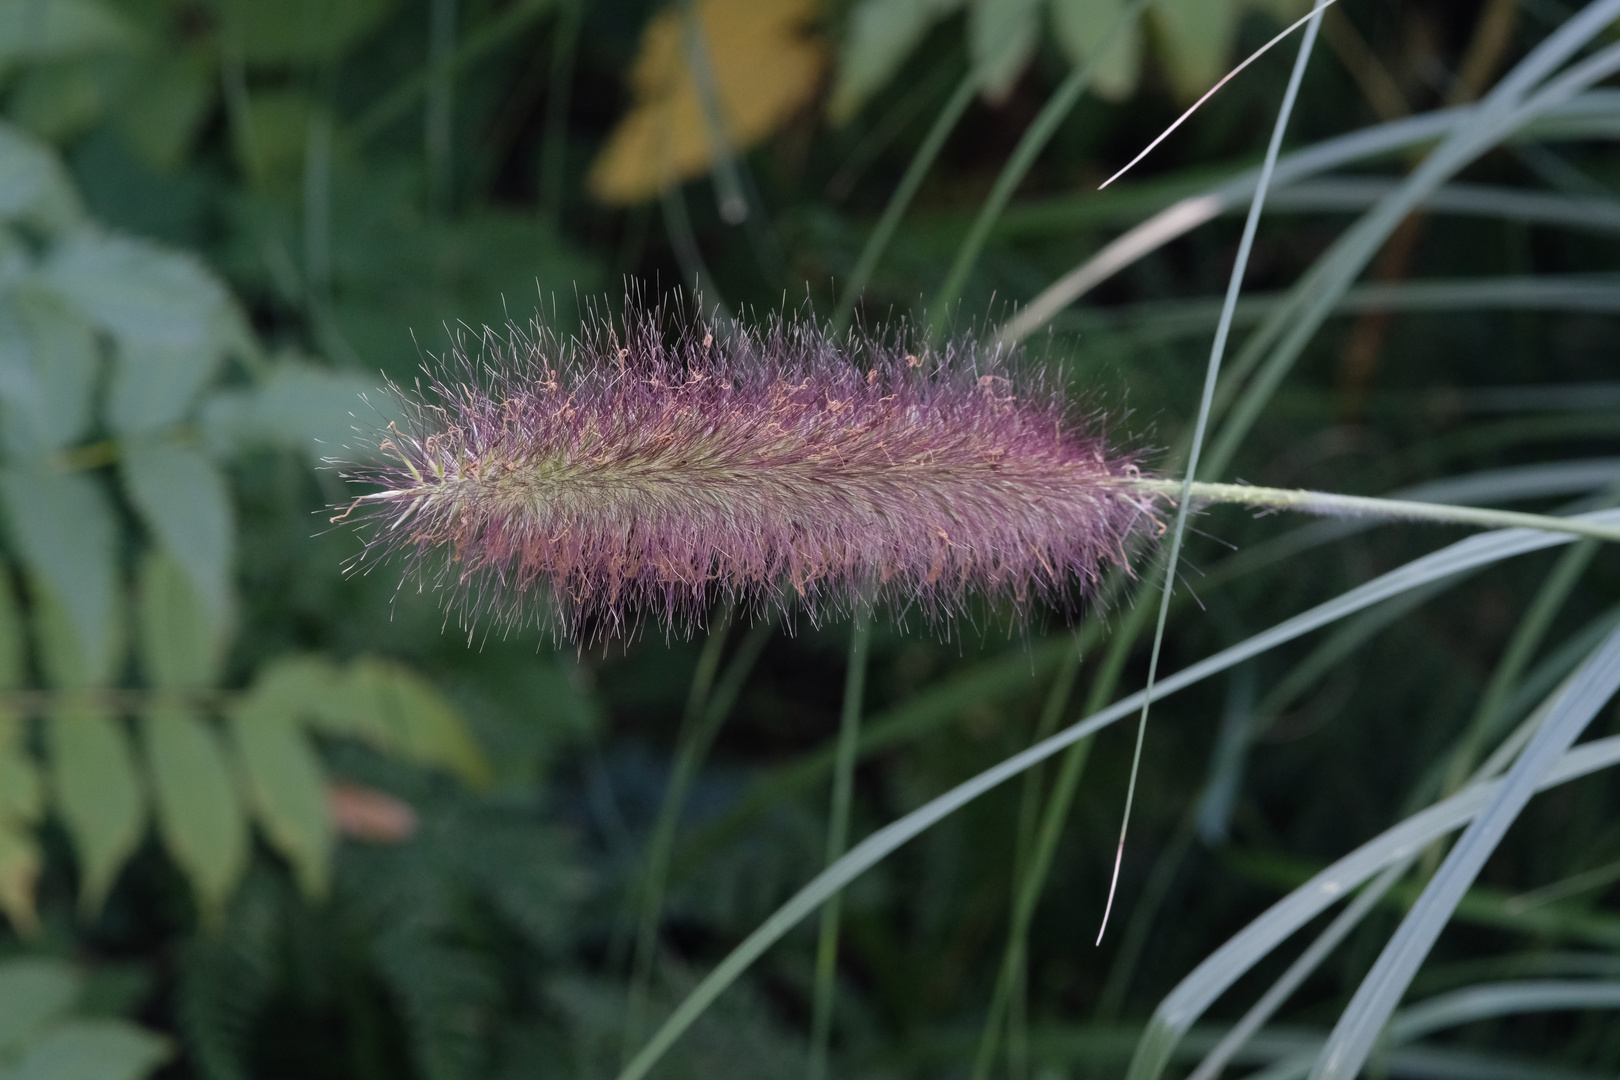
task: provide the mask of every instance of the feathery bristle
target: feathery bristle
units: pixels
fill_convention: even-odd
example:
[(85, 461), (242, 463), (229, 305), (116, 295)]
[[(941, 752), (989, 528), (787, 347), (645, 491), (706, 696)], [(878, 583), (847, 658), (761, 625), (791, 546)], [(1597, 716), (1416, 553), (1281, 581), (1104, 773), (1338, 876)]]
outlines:
[(378, 488), (350, 505), (375, 524), (360, 560), (402, 550), (431, 572), (434, 561), (471, 618), (486, 610), (512, 622), (531, 616), (542, 593), (563, 633), (621, 631), (626, 621), (649, 615), (671, 627), (690, 626), (718, 596), (760, 604), (789, 587), (811, 611), (864, 599), (916, 605), (931, 618), (949, 615), (969, 592), (1017, 602), (1071, 600), (1093, 585), (1106, 564), (1125, 565), (1133, 540), (1153, 518), (1150, 503), (1123, 483), (1138, 475), (1132, 456), (1111, 452), (1095, 420), (1066, 416), (1063, 400), (969, 343), (909, 352), (906, 340), (835, 342), (813, 324), (778, 320), (756, 329), (734, 328), (724, 342), (692, 323), (668, 341), (656, 314), (633, 310), (619, 326), (597, 321), (578, 338), (564, 343), (539, 323), (500, 340), (487, 330), (478, 359), (458, 348), (421, 393), (398, 393), (408, 419), (379, 438), (385, 464), (350, 473), (346, 479)]

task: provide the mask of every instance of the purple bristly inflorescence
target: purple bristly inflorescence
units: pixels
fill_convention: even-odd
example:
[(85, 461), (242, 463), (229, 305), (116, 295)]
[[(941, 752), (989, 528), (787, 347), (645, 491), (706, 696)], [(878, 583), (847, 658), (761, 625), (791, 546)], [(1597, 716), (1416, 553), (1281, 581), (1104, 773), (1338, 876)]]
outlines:
[(780, 320), (718, 336), (689, 321), (670, 336), (657, 314), (634, 310), (620, 323), (598, 320), (567, 342), (540, 325), (485, 335), (476, 358), (458, 349), (415, 394), (395, 390), (407, 418), (380, 436), (381, 464), (350, 471), (345, 478), (375, 488), (347, 508), (373, 524), (358, 564), (401, 550), (453, 591), (469, 618), (486, 611), (515, 622), (545, 609), (564, 634), (616, 634), (643, 617), (689, 628), (717, 597), (758, 604), (792, 593), (811, 611), (868, 600), (915, 606), (932, 618), (950, 615), (969, 593), (1025, 605), (1036, 599), (1065, 604), (1086, 592), (1109, 564), (1125, 566), (1134, 541), (1157, 525), (1149, 501), (1129, 488), (1138, 471), (1132, 455), (1111, 451), (1096, 417), (1074, 417), (1059, 393), (1021, 377), (973, 343), (929, 351), (899, 338), (834, 340), (814, 324)]

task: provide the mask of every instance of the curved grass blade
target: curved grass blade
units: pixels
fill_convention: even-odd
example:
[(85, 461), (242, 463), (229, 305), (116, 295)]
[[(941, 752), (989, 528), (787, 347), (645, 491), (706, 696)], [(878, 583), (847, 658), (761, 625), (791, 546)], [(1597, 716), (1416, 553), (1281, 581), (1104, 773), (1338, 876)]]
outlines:
[[(1620, 1009), (1620, 984), (1551, 980), (1500, 983), (1471, 987), (1441, 995), (1406, 1009), (1390, 1023), (1386, 1046), (1391, 1049), (1414, 1041), (1425, 1035), (1485, 1019), (1527, 1013), (1580, 1010)], [(1251, 1080), (1297, 1080), (1307, 1075), (1314, 1055), (1308, 1051), (1282, 1061), (1254, 1075)]]
[[(1258, 170), (1248, 171), (1203, 193), (1186, 196), (1123, 234), (1047, 288), (997, 331), (994, 338), (1004, 345), (1012, 345), (1028, 336), (1073, 302), (1132, 263), (1203, 224), (1235, 209), (1251, 196), (1258, 182)], [(1436, 111), (1359, 130), (1298, 150), (1279, 160), (1272, 184), (1279, 191), (1302, 179), (1346, 165), (1388, 155), (1446, 137), (1475, 120), (1482, 106), (1463, 106)], [(1612, 132), (1614, 114), (1620, 107), (1620, 94), (1603, 90), (1591, 90), (1529, 119), (1508, 137), (1602, 136)]]
[(1212, 346), (1183, 480), (1179, 483), (1179, 497), (1151, 652), (1148, 671), (1109, 892), (1096, 941), (1100, 946), (1113, 905), (1138, 778), (1150, 705), (1152, 701), (1166, 623), (1195, 480), (1234, 311), (1246, 271), (1260, 217), (1285, 132), (1320, 25), (1322, 13), (1333, 0), (1316, 0), (1273, 130), (1231, 274), (1221, 317)]
[[(969, 779), (865, 839), (802, 888), (738, 945), (698, 984), (619, 1075), (619, 1080), (637, 1080), (646, 1075), (675, 1041), (734, 982), (773, 945), (833, 895), (893, 851), (965, 805), (1036, 764), (1122, 718), (1138, 711), (1147, 694), (1140, 692), (1127, 697)], [(1156, 696), (1161, 699), (1274, 647), (1400, 593), (1482, 565), (1569, 542), (1569, 538), (1549, 533), (1508, 530), (1471, 537), (1414, 561), (1290, 619), (1166, 678), (1158, 685)], [(1589, 520), (1620, 523), (1620, 510), (1584, 515)]]
[[(869, 654), (870, 612), (866, 604), (856, 604), (848, 658), (826, 842), (826, 861), (831, 865), (844, 853), (847, 844), (861, 712)], [(807, 1067), (808, 1080), (824, 1080), (827, 1073), (828, 1048), (832, 1025), (842, 893), (833, 896), (823, 908), (816, 957), (811, 1044)]]
[(1554, 702), (1543, 724), (1503, 779), (1486, 809), (1472, 822), (1388, 944), (1339, 1019), (1311, 1074), (1317, 1080), (1345, 1080), (1358, 1074), (1385, 1025), (1456, 906), (1502, 838), (1536, 790), (1541, 778), (1553, 767), (1620, 687), (1620, 633), (1618, 629), (1572, 678)]
[(1298, 29), (1314, 19), (1319, 19), (1318, 9), (1324, 9), (1336, 0), (1322, 0), (1311, 13), (1295, 21), (1254, 52), (1224, 76), (1146, 147), (1121, 169), (1099, 185), (1099, 190), (1105, 189), (1136, 165), (1178, 128), (1233, 78)]
[[(1375, 874), (1414, 855), (1426, 845), (1468, 823), (1501, 791), (1505, 780), (1475, 785), (1406, 819), (1332, 863), (1267, 910), (1198, 965), (1158, 1006), (1137, 1048), (1126, 1080), (1150, 1080), (1161, 1076), (1181, 1038), (1219, 996), (1290, 935)], [(1620, 736), (1591, 741), (1570, 751), (1536, 781), (1538, 790), (1544, 790), (1620, 763)]]

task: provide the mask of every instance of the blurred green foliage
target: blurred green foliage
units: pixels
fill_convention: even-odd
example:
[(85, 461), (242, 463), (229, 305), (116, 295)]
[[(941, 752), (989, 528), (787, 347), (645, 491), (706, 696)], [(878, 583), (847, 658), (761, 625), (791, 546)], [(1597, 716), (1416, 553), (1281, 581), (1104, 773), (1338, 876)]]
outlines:
[[(0, 909), (0, 1072), (35, 1077), (607, 1076), (623, 1061), (638, 904), (673, 760), (692, 747), (689, 689), (704, 643), (649, 636), (586, 652), (523, 630), (462, 633), (431, 596), (385, 572), (343, 577), (359, 541), (327, 520), (349, 493), (327, 459), (352, 458), (391, 416), (382, 376), (406, 383), (456, 335), (539, 311), (566, 328), (592, 302), (695, 285), (721, 310), (833, 312), (870, 234), (938, 115), (951, 122), (853, 311), (871, 323), (919, 310), (956, 256), (965, 273), (946, 320), (967, 333), (1030, 300), (1128, 226), (1257, 160), (1288, 69), (1262, 61), (1149, 159), (1133, 188), (1092, 194), (1200, 89), (1303, 4), (1161, 0), (1054, 126), (970, 257), (958, 253), (1021, 138), (1127, 9), (1122, 0), (867, 0), (824, 4), (796, 32), (827, 65), (804, 103), (734, 147), (692, 113), (708, 174), (625, 208), (593, 201), (588, 171), (638, 102), (628, 80), (662, 6), (634, 0), (0, 0)], [(1578, 567), (1533, 554), (1313, 641), (1287, 645), (1157, 707), (1112, 936), (1094, 949), (1131, 747), (1123, 733), (1098, 738), (1071, 806), (1055, 801), (1049, 768), (948, 818), (849, 887), (833, 1016), (835, 1075), (969, 1075), (1039, 810), (1068, 806), (997, 1076), (1118, 1075), (1152, 1003), (1282, 891), (1427, 801), (1544, 696), (1614, 624), (1615, 555), (1592, 550)], [(1363, 289), (1316, 338), (1230, 466), (1252, 481), (1368, 493), (1479, 472), (1473, 500), (1513, 487), (1496, 469), (1587, 462), (1584, 478), (1513, 489), (1545, 508), (1611, 485), (1620, 401), (1614, 376), (1613, 213), (1620, 158), (1597, 131), (1620, 107), (1597, 98), (1583, 135), (1503, 144), (1463, 176), (1473, 210), (1427, 216), (1369, 287), (1410, 301), (1392, 316)], [(719, 958), (819, 869), (849, 626), (789, 618), (755, 660), (740, 629), (715, 644), (737, 691), (693, 769), (656, 918), (646, 1020), (660, 1020)], [(1065, 723), (1140, 685), (1147, 660), (1129, 582), (1083, 614), (1081, 662), (1059, 612), (1008, 631), (1005, 612), (973, 611), (942, 635), (879, 613), (852, 825), (856, 839), (1028, 744), (1045, 707)], [(1615, 791), (1600, 774), (1532, 803), (1423, 975), (1426, 994), (1509, 976), (1614, 978)], [(1142, 256), (1058, 318), (1032, 351), (1138, 446), (1180, 445), (1237, 233), (1223, 220)], [(1472, 98), (1567, 16), (1560, 4), (1343, 3), (1309, 72), (1289, 142), (1299, 145)], [(1174, 671), (1436, 546), (1416, 527), (1315, 534), (1217, 509), (1200, 522), (1163, 663)], [(678, 1044), (659, 1076), (801, 1076), (816, 942), (796, 930)], [(1589, 1010), (1476, 1022), (1424, 1048), (1526, 1076), (1620, 1069), (1620, 1026)], [(1262, 226), (1239, 327), (1253, 326), (1369, 200), (1343, 187), (1301, 193)], [(1386, 900), (1313, 977), (1252, 1063), (1281, 1060), (1330, 1025), (1401, 913)], [(733, 56), (720, 53), (718, 103), (685, 68), (696, 106), (725, 110)], [(1423, 278), (1452, 292), (1401, 292)], [(701, 0), (668, 10), (707, 19)]]

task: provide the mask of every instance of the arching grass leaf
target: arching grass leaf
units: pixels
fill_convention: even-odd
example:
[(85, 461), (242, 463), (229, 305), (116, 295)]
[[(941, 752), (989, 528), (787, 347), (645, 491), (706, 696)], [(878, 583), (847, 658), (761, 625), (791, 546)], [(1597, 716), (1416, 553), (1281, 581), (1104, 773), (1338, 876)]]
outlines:
[(171, 1051), (168, 1041), (122, 1020), (73, 1020), (50, 1027), (23, 1055), (14, 1068), (7, 1073), (10, 1080), (140, 1080), (169, 1058)]
[(46, 959), (12, 959), (0, 965), (0, 1054), (11, 1055), (44, 1025), (66, 1013), (73, 1005), (81, 990), (82, 980), (75, 971), (61, 961)]
[(13, 455), (25, 456), (68, 446), (82, 435), (91, 418), (91, 395), (99, 363), (99, 349), (92, 329), (82, 316), (58, 298), (38, 289), (16, 288), (0, 297), (0, 416), (6, 447)]
[(106, 681), (115, 668), (121, 635), (115, 564), (116, 527), (104, 493), (94, 480), (81, 474), (51, 474), (34, 467), (14, 465), (0, 473), (0, 493), (15, 546), (36, 584), (63, 616), (60, 632), (53, 634), (53, 646), (41, 650), (47, 675), (60, 686), (89, 685)]
[(120, 465), (125, 489), (147, 528), (189, 582), (214, 633), (223, 639), (232, 607), (231, 577), (235, 534), (234, 515), (227, 484), (219, 469), (197, 450), (187, 446), (133, 439), (125, 442)]
[(66, 826), (79, 860), (81, 905), (88, 914), (98, 911), (120, 870), (141, 839), (145, 824), (145, 800), (128, 736), (120, 722), (103, 709), (87, 703), (69, 701), (52, 710), (45, 725), (54, 805)]
[(317, 898), (325, 895), (329, 880), (329, 862), (335, 836), (327, 808), (325, 779), (318, 759), (299, 723), (296, 708), (262, 686), (257, 688), (232, 708), (228, 721), (237, 761), (248, 783), (255, 814), (269, 840), (293, 866), (306, 893)]
[(1620, 688), (1620, 631), (1616, 631), (1568, 681), (1547, 708), (1544, 722), (1493, 792), (1492, 798), (1465, 831), (1387, 945), (1338, 1020), (1318, 1060), (1317, 1074), (1327, 1080), (1345, 1080), (1359, 1074), (1388, 1020), (1462, 898), (1511, 825), (1565, 753)]
[(211, 920), (219, 917), (246, 866), (249, 852), (246, 822), (220, 740), (211, 727), (196, 715), (184, 709), (160, 706), (149, 711), (144, 720), (145, 744), (160, 834), (166, 847), (192, 883), (201, 907)]

